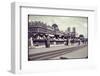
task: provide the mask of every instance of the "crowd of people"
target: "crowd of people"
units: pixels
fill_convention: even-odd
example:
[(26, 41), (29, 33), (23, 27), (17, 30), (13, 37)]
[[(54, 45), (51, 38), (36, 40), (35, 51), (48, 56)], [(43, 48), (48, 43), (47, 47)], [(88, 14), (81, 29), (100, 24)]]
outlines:
[(48, 34), (47, 36), (39, 37), (40, 36), (36, 37), (32, 37), (29, 39), (29, 43), (31, 43), (28, 45), (36, 46), (45, 45), (46, 48), (49, 48), (51, 44), (52, 45), (58, 45), (63, 44), (67, 46), (75, 44), (79, 45), (83, 44), (87, 44), (88, 43), (88, 39), (83, 37), (73, 37), (75, 38), (68, 37), (70, 38), (64, 37), (57, 37), (53, 36), (55, 37), (50, 37)]

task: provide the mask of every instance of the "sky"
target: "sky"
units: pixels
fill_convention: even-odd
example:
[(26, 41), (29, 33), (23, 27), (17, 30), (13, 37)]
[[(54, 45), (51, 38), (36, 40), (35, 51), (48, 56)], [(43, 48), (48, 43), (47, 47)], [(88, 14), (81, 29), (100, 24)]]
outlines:
[(87, 36), (87, 32), (88, 22), (88, 18), (86, 17), (78, 17), (64, 16), (50, 16), (36, 15), (29, 15), (29, 21), (40, 21), (47, 24), (47, 25), (52, 26), (53, 24), (57, 24), (59, 28), (59, 30), (64, 31), (66, 31), (68, 27), (71, 27), (71, 31), (74, 26), (76, 28), (76, 32), (79, 34), (83, 34), (86, 38)]

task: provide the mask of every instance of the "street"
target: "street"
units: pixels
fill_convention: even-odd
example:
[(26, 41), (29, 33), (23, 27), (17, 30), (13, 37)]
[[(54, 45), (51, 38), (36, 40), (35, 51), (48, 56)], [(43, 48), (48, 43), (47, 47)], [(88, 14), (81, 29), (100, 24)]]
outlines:
[(30, 49), (29, 52), (29, 56), (28, 54), (29, 58), (29, 62), (31, 60), (49, 60), (52, 59), (50, 60), (54, 59), (52, 60), (59, 59), (63, 59), (76, 58), (86, 58), (88, 55), (87, 45), (83, 45), (77, 46), (78, 45), (75, 45), (71, 46), (64, 46), (54, 47), (48, 48), (34, 49)]
[(62, 59), (60, 58), (65, 59), (75, 59), (79, 58), (79, 59), (83, 58), (87, 58), (88, 56), (88, 47), (86, 46), (77, 50), (74, 50), (74, 51), (60, 56), (52, 58), (50, 59)]

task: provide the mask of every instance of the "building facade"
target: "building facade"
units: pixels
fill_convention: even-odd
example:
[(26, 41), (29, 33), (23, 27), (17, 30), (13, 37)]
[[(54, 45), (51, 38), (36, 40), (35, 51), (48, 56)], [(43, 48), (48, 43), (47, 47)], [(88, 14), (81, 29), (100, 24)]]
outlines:
[[(75, 39), (77, 42), (76, 33), (76, 28), (74, 27), (72, 28), (72, 32), (70, 27), (67, 28), (67, 31), (63, 32), (65, 31), (60, 31), (58, 25), (56, 24), (51, 25), (53, 26), (48, 25), (45, 23), (38, 21), (33, 21), (35, 22), (32, 21), (28, 23), (28, 39), (31, 40), (31, 44), (33, 42), (32, 46), (33, 45), (37, 45), (37, 46), (41, 45), (45, 45), (46, 47), (50, 47), (50, 44), (55, 44), (53, 43), (58, 44), (64, 44), (66, 42), (70, 42), (67, 40), (71, 39), (73, 43), (74, 41), (75, 43)], [(68, 43), (67, 44), (68, 46)]]

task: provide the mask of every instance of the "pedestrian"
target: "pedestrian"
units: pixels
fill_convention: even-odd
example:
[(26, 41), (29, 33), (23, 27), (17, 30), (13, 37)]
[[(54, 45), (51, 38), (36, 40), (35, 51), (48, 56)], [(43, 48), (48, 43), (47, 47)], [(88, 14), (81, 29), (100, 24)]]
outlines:
[(68, 47), (69, 43), (69, 39), (67, 39), (65, 45), (67, 45)]
[(78, 45), (80, 45), (80, 39), (78, 39)]
[(50, 48), (50, 39), (48, 35), (45, 40), (45, 44), (46, 48)]

